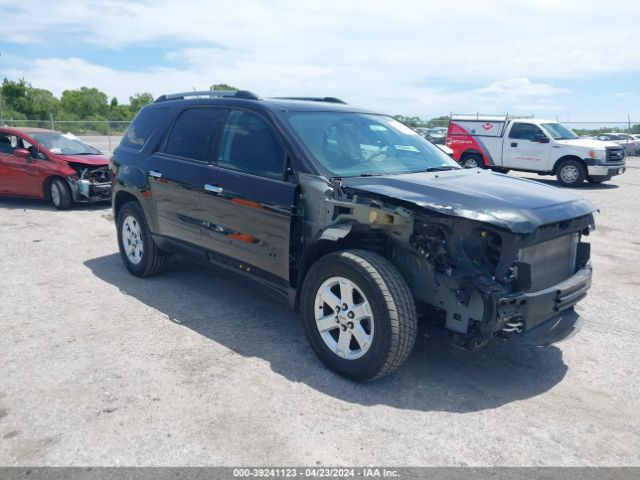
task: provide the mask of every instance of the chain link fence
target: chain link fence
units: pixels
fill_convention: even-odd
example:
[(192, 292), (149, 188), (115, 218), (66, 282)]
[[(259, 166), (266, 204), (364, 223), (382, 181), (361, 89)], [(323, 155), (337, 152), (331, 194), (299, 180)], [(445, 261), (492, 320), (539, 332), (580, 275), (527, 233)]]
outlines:
[(640, 134), (640, 121), (621, 121), (613, 122), (591, 121), (566, 121), (560, 120), (560, 123), (570, 128), (578, 133), (587, 132), (600, 131), (624, 133), (633, 133)]
[[(73, 133), (105, 153), (111, 153), (119, 143), (122, 136), (131, 122), (125, 121), (83, 120), (76, 121), (66, 120), (56, 120), (52, 118), (48, 120), (23, 120), (5, 119), (4, 126), (41, 128)], [(640, 133), (640, 121), (633, 120), (608, 122), (600, 121), (564, 121), (560, 119), (561, 123), (576, 131), (580, 136), (589, 136), (596, 131), (605, 132)]]
[(131, 122), (129, 121), (123, 121), (83, 120), (79, 121), (61, 120), (23, 120), (5, 119), (4, 126), (23, 128), (40, 128), (72, 133), (93, 146), (106, 153), (110, 153), (117, 147), (124, 132)]

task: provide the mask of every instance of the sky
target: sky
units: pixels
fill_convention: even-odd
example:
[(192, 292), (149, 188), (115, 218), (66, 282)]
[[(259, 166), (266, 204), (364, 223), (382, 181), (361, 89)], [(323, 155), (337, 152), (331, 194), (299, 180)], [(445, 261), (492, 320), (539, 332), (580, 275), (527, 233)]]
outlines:
[(263, 96), (335, 96), (355, 105), (382, 112), (428, 118), (453, 113), (498, 113), (529, 114), (568, 121), (640, 121), (640, 2), (636, 0), (601, 1), (547, 0), (498, 1), (338, 0), (305, 1), (297, 0), (174, 1), (66, 0), (55, 1), (1, 0), (2, 24), (0, 31), (0, 77), (15, 80), (22, 78), (59, 96), (63, 90), (85, 86), (96, 87), (124, 104), (136, 92), (166, 93), (208, 89), (213, 83), (227, 83)]

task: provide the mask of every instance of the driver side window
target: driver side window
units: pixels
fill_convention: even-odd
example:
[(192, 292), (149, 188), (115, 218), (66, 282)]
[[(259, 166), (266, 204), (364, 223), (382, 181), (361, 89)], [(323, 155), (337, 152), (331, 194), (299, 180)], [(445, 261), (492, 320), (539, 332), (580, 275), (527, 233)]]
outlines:
[(13, 154), (13, 152), (17, 146), (17, 137), (13, 135), (0, 134), (0, 154)]
[(509, 134), (509, 138), (516, 139), (520, 139), (525, 140), (534, 141), (537, 134), (543, 134), (542, 130), (535, 125), (526, 123), (515, 123), (512, 128)]

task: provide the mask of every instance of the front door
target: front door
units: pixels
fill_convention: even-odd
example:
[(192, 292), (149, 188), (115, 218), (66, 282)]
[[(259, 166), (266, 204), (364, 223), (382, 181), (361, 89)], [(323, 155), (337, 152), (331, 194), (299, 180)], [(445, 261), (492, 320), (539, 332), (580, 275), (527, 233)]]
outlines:
[(212, 162), (219, 132), (227, 113), (227, 109), (198, 107), (188, 109), (182, 112), (173, 126), (164, 146), (150, 158), (148, 170), (152, 206), (156, 210), (158, 221), (158, 234), (200, 246), (202, 242), (202, 228), (205, 216), (203, 212), (202, 199), (207, 172)]
[(11, 195), (38, 197), (42, 195), (41, 188), (42, 184), (41, 175), (42, 166), (41, 161), (31, 157), (22, 157), (18, 156), (13, 153), (17, 148), (25, 148), (22, 138), (13, 135), (0, 133), (0, 193)]
[(203, 230), (204, 245), (222, 261), (281, 285), (287, 285), (289, 277), (289, 251), (291, 218), (296, 188), (295, 184), (285, 180), (284, 176), (286, 152), (282, 140), (267, 120), (254, 113), (242, 110), (231, 110), (218, 143), (215, 165), (209, 168), (203, 198), (203, 208), (207, 222)]
[(536, 141), (536, 135), (546, 136), (538, 126), (530, 123), (522, 122), (516, 122), (512, 126), (507, 137), (504, 141), (503, 148), (503, 166), (509, 168), (526, 170), (543, 171), (547, 171), (547, 162), (549, 155), (550, 144)]

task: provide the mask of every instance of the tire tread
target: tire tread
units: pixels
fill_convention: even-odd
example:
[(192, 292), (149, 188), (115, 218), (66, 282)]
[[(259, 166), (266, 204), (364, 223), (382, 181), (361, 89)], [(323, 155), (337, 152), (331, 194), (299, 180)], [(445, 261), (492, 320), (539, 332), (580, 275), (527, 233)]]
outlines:
[[(388, 312), (390, 324), (390, 335), (388, 352), (382, 364), (374, 375), (363, 380), (368, 381), (375, 380), (390, 374), (401, 366), (411, 354), (415, 343), (417, 330), (417, 317), (414, 299), (406, 282), (395, 267), (388, 260), (377, 253), (366, 250), (355, 249), (336, 252), (324, 256), (315, 263), (307, 278), (311, 277), (315, 271), (328, 263), (346, 260), (354, 265), (371, 279), (378, 289), (383, 299)], [(303, 287), (303, 297), (311, 293), (304, 290), (312, 282), (305, 282)], [(313, 335), (306, 335), (312, 340)], [(318, 349), (319, 345), (315, 345), (314, 350)], [(308, 321), (304, 326), (308, 328)]]

